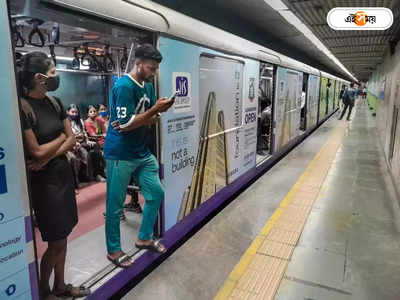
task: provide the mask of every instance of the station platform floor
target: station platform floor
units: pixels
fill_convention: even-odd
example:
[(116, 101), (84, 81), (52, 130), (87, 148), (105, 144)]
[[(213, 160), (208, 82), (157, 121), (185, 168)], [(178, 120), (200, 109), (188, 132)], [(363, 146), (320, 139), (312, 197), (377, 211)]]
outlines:
[(338, 114), (334, 115), (301, 144), (242, 193), (181, 247), (127, 294), (123, 299), (148, 300), (193, 300), (201, 299), (230, 300), (263, 299), (295, 300), (400, 299), (400, 235), (399, 230), (400, 210), (377, 134), (375, 121), (366, 105), (360, 99), (357, 103), (350, 122), (337, 120)]

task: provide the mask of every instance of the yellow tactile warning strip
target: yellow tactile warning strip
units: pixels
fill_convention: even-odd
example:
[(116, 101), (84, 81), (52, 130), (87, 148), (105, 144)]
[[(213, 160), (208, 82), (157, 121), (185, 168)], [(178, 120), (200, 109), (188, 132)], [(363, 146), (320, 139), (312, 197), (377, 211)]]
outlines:
[(213, 300), (268, 300), (273, 299), (282, 279), (295, 247), (296, 246), (313, 205), (318, 196), (324, 192), (322, 186), (333, 160), (345, 134), (346, 128), (345, 123), (340, 122), (321, 149), (275, 211), (268, 221), (234, 268), (225, 283)]

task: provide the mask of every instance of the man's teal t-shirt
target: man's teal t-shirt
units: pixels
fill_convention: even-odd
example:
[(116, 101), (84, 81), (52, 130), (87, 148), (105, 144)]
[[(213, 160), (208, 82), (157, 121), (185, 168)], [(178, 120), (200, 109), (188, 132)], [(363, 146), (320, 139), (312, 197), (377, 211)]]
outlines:
[[(131, 123), (137, 114), (143, 113), (153, 106), (156, 100), (153, 85), (150, 83), (145, 83), (142, 85), (136, 81), (129, 75), (123, 75), (115, 84), (111, 91), (110, 100), (110, 124), (116, 120), (118, 120), (122, 126), (126, 126)], [(148, 138), (150, 135), (150, 128), (146, 126), (140, 127), (125, 133), (119, 133), (111, 126), (109, 126), (105, 143), (103, 149), (105, 158), (113, 160), (129, 160), (146, 157), (152, 153), (147, 146)]]

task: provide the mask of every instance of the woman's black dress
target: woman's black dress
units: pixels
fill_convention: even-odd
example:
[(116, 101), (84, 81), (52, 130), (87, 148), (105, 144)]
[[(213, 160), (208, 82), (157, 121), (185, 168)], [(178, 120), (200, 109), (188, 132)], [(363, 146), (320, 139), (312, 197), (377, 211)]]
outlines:
[[(57, 241), (66, 238), (71, 232), (78, 221), (77, 209), (74, 186), (72, 169), (64, 154), (51, 160), (41, 171), (30, 171), (30, 188), (33, 208), (37, 219), (39, 229), (41, 233), (43, 241)], [(57, 110), (48, 98), (40, 100), (27, 97), (26, 99), (31, 106), (36, 117), (36, 121), (22, 113), (23, 126), (24, 130), (32, 129), (37, 139), (39, 145), (48, 143), (57, 138), (64, 130), (64, 121), (66, 117), (65, 111), (60, 101), (56, 99), (61, 109)]]

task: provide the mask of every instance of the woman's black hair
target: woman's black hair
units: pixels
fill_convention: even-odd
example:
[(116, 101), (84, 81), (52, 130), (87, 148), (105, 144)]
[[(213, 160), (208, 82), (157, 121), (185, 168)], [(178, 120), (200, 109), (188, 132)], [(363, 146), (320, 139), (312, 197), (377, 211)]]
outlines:
[(88, 105), (88, 107), (87, 111), (89, 112), (90, 109), (93, 108), (97, 111), (99, 110), (94, 106), (96, 105)]
[(97, 111), (99, 111), (101, 106), (105, 106), (103, 107), (108, 108), (106, 104), (102, 103), (98, 104), (96, 107)]
[[(77, 115), (78, 117), (79, 122), (76, 122), (78, 126), (82, 131), (83, 129), (83, 128), (81, 120), (81, 116), (79, 107), (75, 104), (70, 104), (66, 110), (68, 113), (71, 109), (77, 109), (78, 113)], [(69, 114), (67, 113), (68, 118), (70, 119)]]
[(29, 92), (31, 90), (35, 87), (34, 78), (35, 74), (39, 73), (46, 74), (49, 70), (52, 64), (52, 60), (43, 52), (35, 51), (30, 53), (25, 54), (21, 59), (20, 64), (20, 68), (18, 72), (18, 83), (19, 91), (21, 96), (26, 96)]

